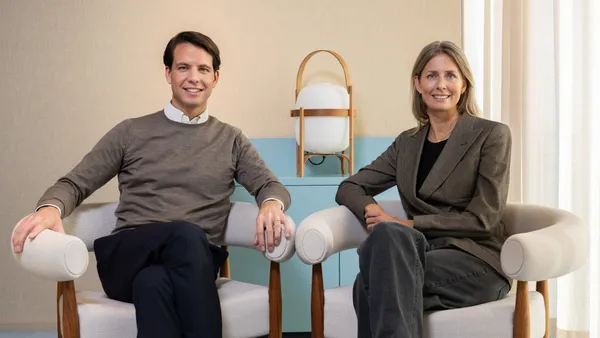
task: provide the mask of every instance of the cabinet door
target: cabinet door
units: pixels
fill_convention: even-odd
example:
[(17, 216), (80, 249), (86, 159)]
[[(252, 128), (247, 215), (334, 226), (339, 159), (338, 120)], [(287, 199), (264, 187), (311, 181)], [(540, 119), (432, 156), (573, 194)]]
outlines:
[[(281, 264), (283, 328), (283, 332), (310, 332), (310, 303), (312, 267), (302, 262), (295, 256), (288, 261)], [(336, 206), (334, 198), (338, 186), (286, 186), (291, 195), (292, 201), (291, 207), (287, 212), (298, 226), (305, 217), (314, 212), (330, 207)], [(269, 264), (259, 251), (243, 248), (235, 248), (231, 247), (230, 252), (231, 275), (233, 279), (240, 281), (268, 286)], [(324, 287), (329, 288), (339, 286), (340, 279), (339, 260), (339, 255), (330, 256), (323, 264), (323, 271)], [(255, 202), (253, 197), (249, 195), (244, 188), (238, 187), (232, 197), (233, 201)]]

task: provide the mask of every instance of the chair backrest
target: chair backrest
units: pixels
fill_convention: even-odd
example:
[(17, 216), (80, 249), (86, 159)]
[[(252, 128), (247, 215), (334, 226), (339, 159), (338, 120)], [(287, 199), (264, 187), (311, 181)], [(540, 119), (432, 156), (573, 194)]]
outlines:
[(568, 222), (579, 223), (579, 220), (572, 214), (566, 211), (560, 209), (537, 205), (517, 203), (508, 203), (503, 216), (502, 220), (506, 227), (506, 231), (511, 235), (538, 230), (551, 226), (560, 222)]
[[(555, 208), (531, 204), (515, 203), (508, 203), (502, 218), (503, 222), (509, 235), (519, 234), (542, 229), (561, 222), (579, 223), (579, 219), (575, 216), (567, 211)], [(408, 218), (400, 200), (382, 200), (377, 202), (391, 215), (404, 219)]]
[(117, 201), (109, 203), (86, 203), (79, 206), (73, 211), (73, 213), (63, 220), (66, 232), (81, 239), (84, 243), (89, 251), (93, 251), (93, 244), (96, 239), (102, 237), (109, 235), (116, 225), (116, 220), (115, 211), (118, 205)]
[[(115, 215), (115, 211), (119, 202), (111, 202), (109, 203), (86, 203), (82, 204), (75, 209), (71, 215), (63, 220), (66, 232), (81, 239), (84, 243), (89, 251), (93, 251), (93, 244), (96, 239), (110, 234), (116, 226), (117, 219)], [(232, 202), (231, 208), (223, 236), (219, 244), (224, 245), (239, 246), (257, 249), (253, 244), (255, 233), (255, 228), (254, 223), (259, 210), (256, 203), (240, 202)], [(278, 251), (286, 251), (286, 245), (281, 245), (277, 247), (276, 252), (270, 253), (271, 256), (276, 257)], [(294, 235), (296, 226), (288, 215), (288, 222), (292, 228)]]

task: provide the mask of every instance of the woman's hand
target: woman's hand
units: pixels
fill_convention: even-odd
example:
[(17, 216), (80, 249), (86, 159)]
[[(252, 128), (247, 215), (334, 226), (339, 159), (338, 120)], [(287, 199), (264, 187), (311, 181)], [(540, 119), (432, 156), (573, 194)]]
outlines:
[(373, 227), (377, 224), (383, 222), (396, 222), (408, 227), (413, 228), (414, 224), (413, 220), (403, 220), (393, 216), (387, 214), (381, 206), (377, 204), (370, 204), (365, 207), (365, 217), (367, 225), (367, 230), (372, 231)]

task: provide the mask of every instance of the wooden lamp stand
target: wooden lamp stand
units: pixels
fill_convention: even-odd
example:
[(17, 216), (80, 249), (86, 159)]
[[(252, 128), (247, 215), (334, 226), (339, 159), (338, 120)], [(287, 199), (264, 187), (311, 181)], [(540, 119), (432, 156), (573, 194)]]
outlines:
[[(349, 95), (349, 109), (306, 109), (303, 107), (291, 111), (291, 117), (299, 117), (299, 140), (296, 145), (296, 154), (297, 176), (304, 177), (306, 161), (313, 157), (326, 157), (331, 156), (339, 158), (341, 162), (341, 171), (344, 176), (347, 172), (347, 165), (351, 176), (354, 172), (354, 120), (356, 113), (354, 107), (353, 90), (350, 77), (347, 66), (343, 58), (336, 52), (329, 50), (316, 50), (305, 57), (300, 66), (297, 75), (295, 97), (298, 101), (298, 97), (303, 87), (302, 82), (303, 74), (307, 63), (311, 57), (320, 52), (329, 53), (337, 59), (341, 66), (344, 72), (346, 89)], [(349, 117), (349, 147), (340, 152), (330, 153), (311, 153), (305, 151), (305, 117)]]

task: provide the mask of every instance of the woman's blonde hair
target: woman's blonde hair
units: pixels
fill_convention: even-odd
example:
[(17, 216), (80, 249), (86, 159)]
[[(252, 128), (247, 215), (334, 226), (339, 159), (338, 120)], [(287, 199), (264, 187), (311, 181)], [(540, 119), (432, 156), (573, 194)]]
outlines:
[(460, 115), (464, 113), (474, 116), (478, 116), (480, 111), (476, 103), (474, 88), (474, 81), (472, 72), (466, 57), (462, 50), (455, 44), (449, 41), (436, 41), (425, 46), (415, 61), (411, 75), (412, 112), (418, 123), (414, 132), (418, 131), (429, 123), (429, 117), (427, 113), (427, 108), (420, 93), (416, 89), (414, 82), (415, 77), (419, 78), (427, 63), (435, 56), (443, 53), (452, 59), (457, 66), (466, 84), (466, 90), (461, 96), (457, 104), (457, 109)]

